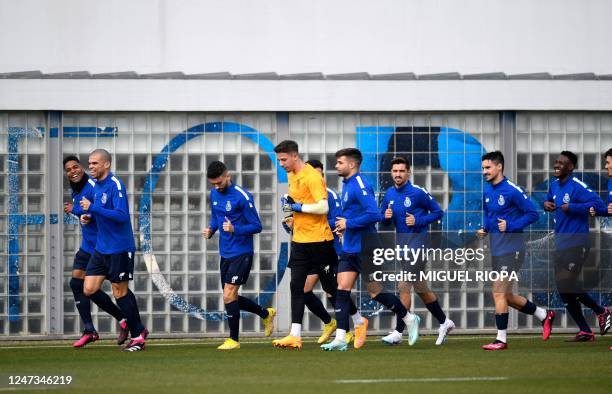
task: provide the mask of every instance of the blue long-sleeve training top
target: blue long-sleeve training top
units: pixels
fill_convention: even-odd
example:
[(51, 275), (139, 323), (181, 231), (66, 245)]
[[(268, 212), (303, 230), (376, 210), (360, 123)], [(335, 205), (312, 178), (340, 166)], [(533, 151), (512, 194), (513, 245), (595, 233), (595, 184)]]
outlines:
[[(441, 219), (443, 215), (443, 211), (439, 205), (425, 189), (408, 181), (400, 187), (392, 186), (386, 191), (382, 201), (380, 209), (383, 224), (394, 224), (397, 233), (404, 236), (398, 236), (396, 242), (399, 244), (405, 244), (412, 248), (418, 248), (422, 246), (428, 247), (428, 241), (427, 236), (429, 224)], [(407, 213), (413, 214), (416, 223), (411, 227), (406, 224)], [(385, 219), (385, 212), (390, 206), (394, 215), (390, 219)]]
[(346, 253), (360, 253), (363, 235), (369, 233), (376, 233), (376, 229), (375, 224), (381, 220), (373, 189), (358, 172), (349, 178), (343, 180), (342, 201), (342, 212), (341, 216), (346, 219), (346, 229), (343, 236), (343, 242), (342, 251)]
[[(80, 207), (80, 202), (83, 197), (87, 198), (90, 201), (94, 201), (94, 193), (95, 181), (89, 177), (81, 190), (77, 192), (73, 190), (71, 193), (71, 197), (73, 205), (72, 212), (75, 216), (79, 217), (84, 214), (88, 214)], [(80, 249), (90, 254), (93, 254), (96, 244), (98, 230), (96, 220), (91, 220), (88, 224), (84, 225), (81, 224), (82, 240), (81, 239)]]
[(104, 180), (98, 180), (95, 184), (93, 191), (94, 195), (94, 199), (91, 204), (88, 211), (93, 217), (97, 223), (98, 232), (95, 250), (102, 254), (111, 254), (135, 251), (135, 245), (131, 222), (127, 192), (124, 184), (111, 172)]
[[(230, 184), (222, 193), (215, 189), (211, 190), (211, 227), (213, 234), (220, 229), (219, 244), (220, 255), (224, 258), (230, 258), (240, 255), (254, 252), (253, 243), (253, 235), (262, 231), (262, 225), (256, 209), (253, 197), (249, 192), (234, 184)], [(234, 228), (234, 233), (223, 231), (223, 222), (230, 220)]]
[(611, 216), (608, 212), (607, 206), (608, 205), (612, 203), (612, 179), (611, 177), (608, 181), (607, 186), (607, 191), (608, 189), (607, 195), (607, 205), (605, 206), (603, 208), (599, 207), (601, 208), (594, 207), (596, 211), (596, 215), (599, 216)]
[[(571, 176), (562, 183), (559, 179), (555, 179), (550, 182), (549, 189), (546, 200), (554, 202), (556, 206), (555, 213), (555, 242), (557, 250), (562, 250), (574, 247), (589, 247), (590, 243), (588, 235), (589, 231), (589, 210), (592, 206), (597, 211), (604, 211), (605, 205), (599, 196), (589, 188), (586, 184), (575, 177)], [(562, 207), (564, 204), (568, 204), (568, 213), (563, 212)]]
[[(538, 213), (535, 206), (521, 188), (505, 177), (502, 181), (495, 185), (488, 183), (484, 184), (483, 197), (484, 225), (485, 231), (490, 234), (491, 254), (494, 256), (498, 256), (525, 250), (525, 241), (523, 231), (526, 227), (538, 220)], [(499, 222), (498, 218), (506, 221), (506, 229), (505, 233), (501, 233), (498, 228)]]
[[(342, 211), (340, 198), (337, 193), (327, 187), (328, 197), (328, 206), (329, 210), (327, 216), (328, 223), (332, 232), (335, 226), (336, 217), (340, 216)], [(334, 247), (337, 255), (341, 254), (342, 249), (342, 244), (337, 234), (333, 233), (334, 236)]]

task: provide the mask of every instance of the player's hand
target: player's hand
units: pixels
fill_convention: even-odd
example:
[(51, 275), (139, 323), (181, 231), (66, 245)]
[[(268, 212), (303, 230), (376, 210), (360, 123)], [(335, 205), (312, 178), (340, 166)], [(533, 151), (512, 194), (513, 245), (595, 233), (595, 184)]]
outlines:
[(229, 218), (225, 217), (225, 221), (223, 223), (223, 230), (226, 232), (233, 233), (234, 231), (234, 227)]
[(80, 222), (82, 226), (86, 225), (90, 223), (92, 219), (91, 215), (90, 215), (85, 214), (80, 216)]
[(561, 208), (564, 213), (568, 213), (569, 209), (569, 203), (566, 203), (562, 205)]
[(507, 225), (506, 220), (499, 218), (498, 219), (498, 228), (500, 232), (505, 232), (507, 229)]
[(63, 208), (65, 213), (67, 214), (71, 214), (73, 209), (73, 204), (69, 202), (64, 202)]
[(479, 239), (484, 239), (488, 234), (483, 228), (476, 230), (476, 234)]
[(213, 233), (211, 228), (210, 226), (206, 228), (202, 231), (203, 238), (209, 239), (211, 238)]
[(90, 207), (91, 203), (86, 197), (82, 197), (82, 198), (80, 201), (80, 205), (84, 211), (88, 211), (89, 207)]
[(289, 213), (292, 212), (302, 212), (302, 205), (301, 203), (297, 203), (287, 194), (285, 194), (281, 199), (281, 203), (283, 212)]
[(389, 204), (386, 210), (385, 209), (384, 218), (387, 219), (391, 219), (393, 215), (392, 208), (392, 204)]
[(346, 218), (338, 217), (336, 217), (335, 227), (334, 232), (340, 236), (346, 229)]
[(595, 207), (591, 207), (590, 206), (589, 211), (590, 216), (594, 217), (596, 216), (596, 212), (594, 208)]
[(411, 213), (406, 213), (406, 224), (409, 226), (414, 226), (415, 224), (415, 219), (414, 215), (410, 214)]
[(556, 205), (554, 202), (550, 201), (545, 201), (543, 205), (545, 210), (551, 212), (549, 211), (553, 211), (556, 209)]
[(287, 216), (289, 217), (285, 217), (282, 221), (282, 225), (286, 232), (289, 234), (292, 232), (293, 226), (293, 216)]
[(608, 204), (608, 211), (607, 209), (608, 215), (612, 215), (612, 203)]

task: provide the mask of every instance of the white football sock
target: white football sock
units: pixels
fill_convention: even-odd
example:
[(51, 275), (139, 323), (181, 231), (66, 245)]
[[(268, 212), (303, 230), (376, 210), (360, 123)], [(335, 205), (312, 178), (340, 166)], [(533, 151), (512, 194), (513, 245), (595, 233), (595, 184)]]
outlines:
[(534, 311), (534, 316), (540, 320), (540, 321), (544, 321), (545, 320), (547, 315), (547, 311), (544, 309), (540, 307), (537, 307), (535, 313)]
[(346, 341), (346, 330), (340, 329), (336, 329), (336, 335), (335, 340), (340, 342), (345, 343)]
[(300, 337), (301, 337), (301, 329), (302, 325), (297, 323), (292, 323), (290, 333), (291, 336)]
[(361, 315), (359, 311), (358, 311), (353, 315), (351, 315), (352, 320), (354, 325), (357, 326), (363, 324), (363, 320)]
[(507, 343), (507, 330), (498, 330), (496, 339), (505, 343)]

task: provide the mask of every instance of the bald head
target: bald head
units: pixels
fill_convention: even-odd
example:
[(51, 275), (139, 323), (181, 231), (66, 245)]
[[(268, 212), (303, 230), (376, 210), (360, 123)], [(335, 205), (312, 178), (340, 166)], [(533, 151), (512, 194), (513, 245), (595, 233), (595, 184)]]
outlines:
[(96, 149), (90, 153), (90, 156), (96, 154), (94, 155), (99, 155), (101, 159), (109, 163), (112, 163), (112, 157), (110, 153), (107, 150), (103, 149)]
[(89, 158), (88, 165), (91, 177), (92, 177), (98, 180), (102, 180), (106, 178), (110, 172), (112, 160), (110, 153), (104, 149), (96, 149), (90, 153)]

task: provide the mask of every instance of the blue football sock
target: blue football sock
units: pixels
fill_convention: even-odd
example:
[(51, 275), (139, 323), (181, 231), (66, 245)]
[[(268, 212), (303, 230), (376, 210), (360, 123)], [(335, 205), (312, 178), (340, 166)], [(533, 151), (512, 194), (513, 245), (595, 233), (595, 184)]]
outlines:
[(583, 293), (579, 293), (576, 295), (579, 302), (580, 302), (587, 307), (591, 309), (595, 314), (599, 315), (605, 312), (605, 309), (596, 302), (588, 293), (584, 292)]
[(439, 324), (443, 324), (446, 320), (446, 316), (442, 309), (441, 308), (438, 301), (436, 300), (432, 302), (425, 305), (429, 312), (438, 320)]
[(588, 332), (592, 332), (589, 326), (586, 321), (581, 309), (580, 304), (577, 299), (577, 295), (569, 293), (560, 293), (560, 297), (564, 303), (567, 310), (570, 315), (576, 323), (581, 331)]
[(229, 303), (225, 304), (227, 318), (230, 330), (230, 338), (236, 341), (240, 340), (239, 339), (240, 312), (240, 307), (238, 301), (234, 301)]
[(100, 289), (89, 297), (89, 299), (95, 303), (98, 307), (114, 317), (117, 321), (121, 321), (124, 317), (124, 315), (120, 309), (111, 299), (105, 292)]
[(70, 281), (70, 286), (72, 290), (74, 297), (76, 306), (80, 316), (83, 322), (85, 331), (92, 332), (96, 330), (93, 324), (91, 313), (91, 306), (90, 299), (84, 295), (83, 291), (84, 281), (83, 279), (73, 277)]
[(509, 317), (509, 313), (503, 313), (499, 314), (496, 314), (495, 317), (496, 326), (498, 330), (507, 330)]
[(336, 312), (337, 328), (347, 331), (349, 330), (349, 318), (351, 298), (350, 295), (351, 291), (341, 290), (337, 290), (336, 308)]
[(316, 316), (323, 321), (324, 324), (327, 324), (331, 322), (331, 317), (318, 297), (314, 295), (312, 291), (304, 293), (304, 299), (306, 307)]
[(250, 299), (239, 295), (238, 301), (239, 305), (239, 309), (258, 315), (259, 317), (263, 319), (267, 317), (269, 313), (268, 313), (267, 309), (262, 308), (261, 306)]
[(537, 308), (537, 306), (529, 300), (527, 300), (527, 302), (524, 306), (519, 309), (520, 312), (531, 315), (535, 315), (534, 314)]
[(131, 335), (133, 339), (138, 337), (144, 329), (144, 327), (141, 322), (137, 304), (134, 294), (128, 289), (127, 294), (123, 297), (116, 299), (120, 309), (123, 313), (126, 318), (128, 327), (129, 327)]
[(398, 297), (393, 294), (389, 293), (380, 293), (372, 299), (382, 304), (389, 309), (395, 313), (400, 320), (405, 317), (407, 313), (406, 309), (403, 305)]

